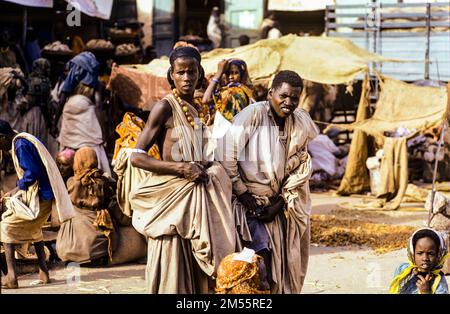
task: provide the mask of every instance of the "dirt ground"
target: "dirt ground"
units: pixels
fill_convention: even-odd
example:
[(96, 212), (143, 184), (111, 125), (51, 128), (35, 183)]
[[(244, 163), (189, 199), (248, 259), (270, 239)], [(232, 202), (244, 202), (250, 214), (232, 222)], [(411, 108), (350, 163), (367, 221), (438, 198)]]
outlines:
[[(369, 247), (353, 245), (349, 246), (329, 247), (311, 243), (308, 271), (302, 293), (315, 294), (343, 293), (347, 294), (360, 293), (374, 294), (387, 293), (394, 270), (401, 263), (406, 261), (406, 249), (401, 249), (382, 254), (377, 253)], [(45, 286), (29, 286), (37, 278), (37, 274), (26, 274), (19, 277), (20, 290), (4, 290), (0, 293), (9, 294), (27, 293), (40, 294), (64, 293), (79, 294), (136, 294), (145, 293), (145, 280), (144, 276), (145, 264), (137, 263), (104, 268), (81, 268), (76, 265), (54, 265), (51, 270), (52, 283)], [(343, 210), (338, 208), (337, 204), (344, 202), (359, 202), (361, 197), (334, 197), (331, 192), (312, 193), (313, 215), (332, 215), (339, 218), (349, 218), (375, 223), (382, 223), (391, 225), (420, 227), (425, 225), (427, 214), (421, 204), (403, 204), (399, 210), (390, 212), (354, 210)]]

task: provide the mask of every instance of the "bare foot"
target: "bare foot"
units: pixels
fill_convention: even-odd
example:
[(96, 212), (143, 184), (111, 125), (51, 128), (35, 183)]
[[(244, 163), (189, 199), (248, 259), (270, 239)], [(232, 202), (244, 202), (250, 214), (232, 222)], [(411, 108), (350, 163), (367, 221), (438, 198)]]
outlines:
[(47, 284), (51, 282), (51, 280), (49, 274), (50, 273), (46, 273), (40, 270), (39, 273), (39, 280), (42, 281), (42, 284)]
[(10, 278), (7, 274), (5, 277), (4, 275), (4, 280), (2, 280), (1, 284), (1, 288), (4, 289), (19, 289), (18, 282), (17, 278)]

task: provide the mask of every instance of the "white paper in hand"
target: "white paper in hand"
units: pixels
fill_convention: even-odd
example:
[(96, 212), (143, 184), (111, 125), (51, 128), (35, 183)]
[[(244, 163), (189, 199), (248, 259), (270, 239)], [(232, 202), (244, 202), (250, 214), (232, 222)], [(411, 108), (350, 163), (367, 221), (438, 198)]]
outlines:
[(253, 258), (255, 254), (255, 251), (251, 249), (244, 247), (244, 248), (240, 253), (235, 256), (234, 256), (233, 260), (244, 261), (250, 263), (251, 263)]

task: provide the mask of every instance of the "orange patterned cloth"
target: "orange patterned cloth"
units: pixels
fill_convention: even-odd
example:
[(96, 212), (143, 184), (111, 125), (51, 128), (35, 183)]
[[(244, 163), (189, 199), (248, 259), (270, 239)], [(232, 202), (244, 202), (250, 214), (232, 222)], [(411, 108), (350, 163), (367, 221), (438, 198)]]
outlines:
[(228, 121), (232, 122), (234, 116), (236, 115), (246, 107), (251, 104), (253, 97), (252, 89), (245, 85), (240, 83), (232, 83), (228, 85), (217, 90), (214, 96), (213, 95), (216, 108), (215, 109), (221, 113)]
[(261, 283), (260, 280), (260, 270), (264, 263), (263, 258), (260, 256), (255, 254), (252, 259), (251, 263), (234, 259), (234, 257), (238, 255), (238, 253), (232, 253), (224, 258), (220, 264), (217, 272), (216, 289), (216, 293), (221, 294), (269, 294), (270, 290), (260, 290)]
[[(116, 128), (116, 132), (119, 134), (120, 138), (116, 140), (114, 153), (113, 160), (117, 158), (120, 149), (125, 148), (135, 148), (137, 143), (138, 138), (142, 131), (145, 125), (145, 122), (134, 114), (129, 112), (124, 115), (123, 120)], [(153, 145), (148, 152), (149, 155), (156, 159), (160, 159), (160, 155), (158, 147), (155, 145)]]

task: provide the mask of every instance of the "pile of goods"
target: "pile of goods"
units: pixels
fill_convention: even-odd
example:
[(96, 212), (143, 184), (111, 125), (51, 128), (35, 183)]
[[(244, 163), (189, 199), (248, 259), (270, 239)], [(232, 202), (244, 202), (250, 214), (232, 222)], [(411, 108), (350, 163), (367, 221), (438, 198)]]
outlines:
[(91, 39), (86, 45), (87, 48), (92, 49), (114, 49), (114, 45), (109, 41), (108, 41), (101, 39)]
[(112, 42), (116, 45), (122, 44), (125, 43), (133, 43), (137, 37), (138, 36), (138, 32), (137, 31), (127, 27), (127, 28), (123, 29), (115, 28), (110, 28), (109, 31), (109, 36)]
[(312, 215), (311, 220), (311, 242), (321, 245), (334, 247), (339, 246), (357, 245), (362, 246), (367, 246), (375, 250), (376, 253), (381, 254), (400, 249), (405, 248), (408, 240), (416, 228), (409, 226), (398, 226), (368, 222), (355, 219), (342, 219), (332, 215)]
[(47, 45), (42, 49), (46, 51), (59, 52), (64, 52), (71, 53), (71, 51), (69, 47), (65, 44), (63, 44), (59, 41), (56, 41), (52, 43)]
[(117, 46), (115, 51), (115, 55), (118, 56), (131, 55), (136, 53), (137, 51), (137, 49), (135, 45), (133, 44), (122, 44), (118, 46)]
[(115, 28), (112, 28), (108, 31), (110, 31), (110, 35), (122, 36), (129, 35), (134, 35), (134, 33), (131, 28), (125, 28), (124, 30)]

